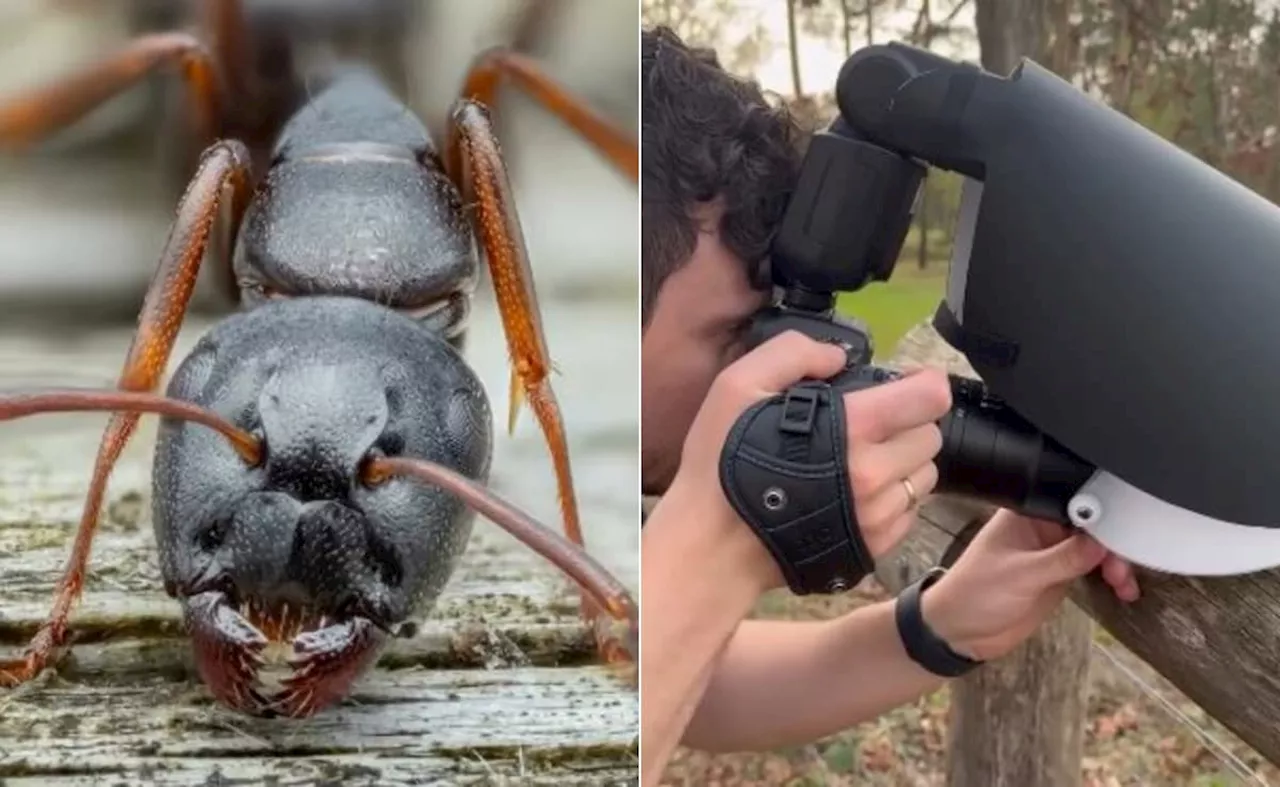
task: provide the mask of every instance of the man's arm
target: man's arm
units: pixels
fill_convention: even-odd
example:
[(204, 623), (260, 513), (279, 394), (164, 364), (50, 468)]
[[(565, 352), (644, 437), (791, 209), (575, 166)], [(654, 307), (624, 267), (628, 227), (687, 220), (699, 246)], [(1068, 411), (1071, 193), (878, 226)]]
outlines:
[(944, 680), (918, 667), (904, 651), (897, 630), (891, 601), (864, 607), (836, 620), (809, 622), (743, 620), (724, 650), (682, 741), (685, 745), (709, 751), (758, 750), (809, 743), (875, 717), (940, 687)]
[[(642, 620), (641, 671), (642, 715), (642, 770), (646, 784), (655, 784), (695, 712), (711, 666), (763, 591), (785, 585), (781, 570), (758, 537), (741, 520), (722, 492), (718, 465), (726, 436), (745, 407), (802, 379), (826, 379), (843, 368), (848, 358), (840, 349), (791, 331), (769, 340), (728, 367), (716, 378), (687, 436), (676, 479), (646, 523), (642, 540)], [(919, 494), (929, 494), (937, 472), (930, 461), (941, 439), (935, 422), (950, 408), (950, 390), (945, 376), (939, 371), (925, 371), (869, 390), (848, 394), (845, 399), (853, 427), (847, 436), (857, 478), (853, 490), (862, 537), (874, 557), (889, 548), (910, 526), (909, 500), (900, 479), (910, 476)]]
[(698, 706), (717, 659), (739, 622), (747, 615), (762, 590), (757, 576), (766, 573), (744, 570), (744, 566), (759, 561), (762, 551), (748, 530), (725, 519), (722, 513), (698, 502), (708, 496), (685, 495), (673, 488), (647, 519), (642, 537), (642, 652), (641, 665), (642, 717), (641, 760), (646, 784), (658, 784), (662, 769), (679, 743), (687, 722)]
[[(682, 741), (689, 746), (711, 750), (754, 750), (810, 742), (861, 723), (939, 687), (943, 681), (919, 667), (906, 653), (896, 626), (893, 601), (867, 606), (836, 620), (817, 622), (744, 621), (726, 646)], [(1026, 639), (1064, 602), (1072, 582), (1098, 568), (1109, 556), (1105, 548), (1082, 531), (1001, 511), (986, 524), (946, 575), (922, 594), (920, 611), (926, 625), (955, 650), (976, 660), (1001, 658)], [(1122, 562), (1102, 575), (1122, 600), (1133, 601), (1140, 594), (1131, 568)]]

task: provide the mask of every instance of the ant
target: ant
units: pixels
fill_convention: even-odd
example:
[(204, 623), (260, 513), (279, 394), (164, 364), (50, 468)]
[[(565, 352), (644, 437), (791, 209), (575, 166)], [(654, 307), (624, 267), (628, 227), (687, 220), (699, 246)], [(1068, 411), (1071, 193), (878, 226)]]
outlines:
[[(166, 593), (181, 602), (200, 677), (220, 703), (249, 714), (304, 717), (340, 701), (409, 617), (433, 605), (468, 544), (476, 511), (507, 529), (570, 576), (582, 589), (582, 612), (606, 661), (635, 663), (639, 614), (627, 590), (584, 551), (563, 421), (548, 377), (551, 369), (526, 248), (490, 112), (502, 81), (516, 84), (571, 127), (633, 182), (638, 179), (637, 144), (548, 77), (534, 60), (506, 49), (488, 50), (474, 61), (451, 113), (442, 150), (422, 123), (366, 67), (340, 62), (318, 76), (281, 68), (281, 51), (260, 59), (240, 0), (202, 0), (210, 43), (179, 31), (139, 36), (107, 60), (0, 105), (0, 147), (17, 150), (47, 137), (162, 67), (177, 66), (205, 148), (183, 193), (115, 390), (51, 390), (0, 396), (0, 420), (56, 411), (110, 411), (74, 544), (50, 613), (21, 659), (0, 663), (0, 685), (15, 686), (35, 678), (68, 641), (68, 614), (81, 593), (107, 480), (144, 412), (163, 416), (153, 459), (152, 517)], [(485, 388), (464, 358), (468, 318), (482, 258), (487, 260), (512, 363), (509, 430), (523, 401), (534, 411), (554, 461), (563, 537), (486, 490), (492, 451), (492, 416)], [(242, 307), (205, 334), (176, 369), (163, 396), (157, 393), (206, 253), (233, 273)], [(259, 690), (258, 673), (271, 642), (292, 645), (292, 674), (272, 697)], [(221, 214), (227, 219), (227, 241), (218, 245), (213, 229)]]

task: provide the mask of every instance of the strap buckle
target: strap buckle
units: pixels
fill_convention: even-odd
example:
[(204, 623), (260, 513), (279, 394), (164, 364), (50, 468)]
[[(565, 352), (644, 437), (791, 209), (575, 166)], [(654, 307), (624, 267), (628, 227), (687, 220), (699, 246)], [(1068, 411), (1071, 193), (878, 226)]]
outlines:
[(818, 388), (797, 386), (787, 390), (778, 427), (780, 431), (792, 434), (807, 435), (812, 432), (822, 392)]

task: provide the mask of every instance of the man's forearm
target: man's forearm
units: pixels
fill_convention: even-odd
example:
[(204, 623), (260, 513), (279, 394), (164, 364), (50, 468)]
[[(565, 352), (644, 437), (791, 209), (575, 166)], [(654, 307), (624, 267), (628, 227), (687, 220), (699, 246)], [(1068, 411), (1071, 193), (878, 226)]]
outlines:
[[(714, 671), (716, 659), (722, 651), (721, 650), (702, 668), (687, 695), (671, 715), (672, 721), (660, 731), (663, 736), (661, 740), (650, 740), (647, 736), (640, 741), (643, 766), (642, 773), (644, 787), (654, 787), (660, 783), (667, 764), (674, 756), (684, 734), (685, 728), (697, 709)], [(649, 727), (649, 716), (643, 715), (641, 721)]]
[(700, 704), (688, 726), (683, 744), (711, 751), (755, 750), (807, 743), (854, 726), (938, 688), (943, 681), (911, 662), (900, 641), (891, 603), (881, 603), (860, 609), (836, 620), (817, 622), (743, 621), (722, 652)]
[(753, 581), (743, 575), (739, 550), (743, 548), (740, 534), (705, 517), (695, 502), (668, 495), (647, 520), (642, 539), (642, 648), (641, 671), (642, 711), (642, 767), (646, 784), (656, 784), (667, 761), (678, 744), (711, 674), (711, 666), (741, 620), (748, 614), (759, 592)]

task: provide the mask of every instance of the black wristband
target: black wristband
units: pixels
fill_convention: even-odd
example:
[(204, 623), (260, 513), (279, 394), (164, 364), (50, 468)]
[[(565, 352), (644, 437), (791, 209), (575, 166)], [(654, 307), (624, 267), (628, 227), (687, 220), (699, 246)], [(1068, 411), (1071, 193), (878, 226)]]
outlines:
[(945, 568), (935, 567), (906, 589), (898, 596), (895, 606), (895, 617), (899, 633), (908, 655), (925, 670), (942, 677), (957, 677), (966, 673), (983, 663), (966, 657), (956, 652), (942, 639), (933, 632), (923, 618), (921, 608), (921, 594), (945, 574)]

